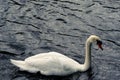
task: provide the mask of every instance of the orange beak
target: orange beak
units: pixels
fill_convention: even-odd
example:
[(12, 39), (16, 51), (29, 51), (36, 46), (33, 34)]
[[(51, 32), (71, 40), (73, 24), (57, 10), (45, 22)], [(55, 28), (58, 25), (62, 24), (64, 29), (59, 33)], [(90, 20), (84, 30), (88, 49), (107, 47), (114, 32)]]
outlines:
[(102, 41), (98, 40), (97, 41), (98, 49), (99, 47), (102, 51), (103, 50), (102, 45)]
[(102, 51), (103, 49), (102, 44), (98, 44), (98, 49), (99, 47)]

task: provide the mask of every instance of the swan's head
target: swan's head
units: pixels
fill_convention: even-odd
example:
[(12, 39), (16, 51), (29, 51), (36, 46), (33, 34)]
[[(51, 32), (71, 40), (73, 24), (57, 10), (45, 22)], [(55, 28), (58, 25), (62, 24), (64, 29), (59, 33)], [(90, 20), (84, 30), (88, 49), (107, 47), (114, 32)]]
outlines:
[(102, 42), (100, 38), (101, 37), (99, 37), (95, 35), (91, 35), (88, 39), (88, 40), (90, 43), (95, 42), (97, 43), (98, 47), (102, 50), (103, 50), (102, 46)]

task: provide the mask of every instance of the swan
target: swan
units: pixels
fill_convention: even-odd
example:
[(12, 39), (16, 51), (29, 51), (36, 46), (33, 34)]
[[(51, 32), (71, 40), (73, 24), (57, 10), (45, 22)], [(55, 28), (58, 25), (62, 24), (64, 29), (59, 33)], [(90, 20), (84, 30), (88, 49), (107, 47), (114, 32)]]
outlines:
[(77, 71), (83, 72), (89, 69), (89, 68), (91, 64), (91, 46), (92, 42), (96, 42), (99, 48), (103, 50), (102, 45), (101, 39), (97, 36), (95, 35), (91, 35), (86, 41), (85, 47), (86, 52), (85, 56), (85, 60), (84, 64), (81, 64), (74, 60), (62, 54), (57, 52), (53, 52), (41, 53), (27, 58), (23, 61), (19, 60), (16, 60), (10, 59), (11, 63), (20, 68), (20, 70), (29, 71), (27, 72), (35, 73), (39, 72), (44, 75), (50, 76), (51, 75), (63, 76), (71, 74), (75, 72), (79, 72)]

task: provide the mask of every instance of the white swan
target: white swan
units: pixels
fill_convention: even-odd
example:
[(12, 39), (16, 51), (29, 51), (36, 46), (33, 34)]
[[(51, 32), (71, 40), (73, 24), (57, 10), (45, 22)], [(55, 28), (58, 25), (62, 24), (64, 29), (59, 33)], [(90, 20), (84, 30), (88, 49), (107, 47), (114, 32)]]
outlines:
[(100, 46), (98, 47), (102, 49), (102, 42), (101, 42), (99, 37), (95, 35), (92, 35), (87, 39), (86, 44), (86, 51), (85, 60), (84, 64), (80, 64), (76, 61), (64, 55), (57, 52), (53, 52), (43, 53), (37, 54), (37, 55), (26, 58), (24, 61), (18, 60), (16, 60), (10, 59), (12, 64), (16, 65), (18, 67), (22, 70), (23, 70), (33, 73), (39, 72), (44, 75), (57, 75), (62, 76), (74, 73), (75, 72), (80, 71), (82, 72), (88, 70), (90, 66), (91, 62), (91, 43), (93, 42), (97, 42), (97, 45)]

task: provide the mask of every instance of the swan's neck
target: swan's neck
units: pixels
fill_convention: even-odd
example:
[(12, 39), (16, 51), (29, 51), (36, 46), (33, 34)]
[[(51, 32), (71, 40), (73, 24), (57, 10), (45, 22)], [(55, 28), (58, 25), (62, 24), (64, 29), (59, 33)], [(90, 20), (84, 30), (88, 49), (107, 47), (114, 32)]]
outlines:
[(87, 68), (84, 70), (87, 70), (91, 65), (91, 45), (92, 45), (90, 41), (88, 41), (86, 42), (85, 51), (86, 49), (85, 57), (84, 68)]
[(81, 71), (85, 71), (88, 70), (91, 64), (91, 45), (92, 45), (90, 41), (88, 39), (86, 42), (85, 49), (86, 53), (85, 54), (85, 61), (83, 65), (81, 66), (80, 67)]

